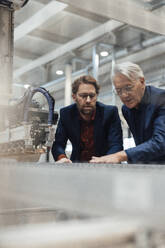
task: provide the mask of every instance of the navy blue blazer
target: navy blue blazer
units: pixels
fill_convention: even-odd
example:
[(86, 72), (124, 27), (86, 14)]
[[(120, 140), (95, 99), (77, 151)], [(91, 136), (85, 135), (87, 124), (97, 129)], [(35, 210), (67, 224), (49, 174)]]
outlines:
[[(94, 140), (95, 156), (102, 156), (107, 154), (111, 154), (122, 150), (123, 148), (122, 131), (121, 126), (121, 122), (118, 114), (118, 110), (116, 106), (107, 105), (97, 102), (96, 105), (96, 113), (94, 121)], [(52, 147), (52, 154), (55, 160), (55, 162), (60, 154), (65, 154), (65, 150), (67, 141), (69, 139), (72, 145), (72, 153), (70, 159), (74, 162), (78, 162), (80, 154), (80, 123), (79, 112), (76, 104), (73, 104), (65, 107), (60, 110), (60, 117), (57, 128), (55, 136), (55, 140)]]
[[(136, 147), (128, 149), (126, 151), (128, 157), (128, 161), (132, 163), (165, 163), (165, 90), (160, 89), (152, 86), (146, 86), (145, 92), (143, 98), (141, 102), (138, 110), (130, 109), (123, 105), (122, 110), (124, 116), (133, 135), (135, 141)], [(137, 121), (140, 124), (136, 125)], [(139, 121), (136, 120), (137, 117)]]

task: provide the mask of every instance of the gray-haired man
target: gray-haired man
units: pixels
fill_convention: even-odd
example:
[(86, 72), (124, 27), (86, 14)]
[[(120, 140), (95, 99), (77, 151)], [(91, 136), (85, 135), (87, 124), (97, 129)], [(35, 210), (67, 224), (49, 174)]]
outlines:
[(112, 78), (116, 91), (124, 105), (123, 104), (122, 111), (123, 115), (126, 120), (135, 140), (136, 147), (132, 148), (110, 155), (99, 157), (92, 157), (92, 160), (89, 162), (106, 163), (119, 163), (122, 161), (127, 161), (131, 163), (161, 163), (165, 164), (165, 90), (160, 89), (152, 86), (146, 86), (144, 77), (142, 69), (136, 64), (129, 62), (124, 63), (115, 65), (112, 72)]

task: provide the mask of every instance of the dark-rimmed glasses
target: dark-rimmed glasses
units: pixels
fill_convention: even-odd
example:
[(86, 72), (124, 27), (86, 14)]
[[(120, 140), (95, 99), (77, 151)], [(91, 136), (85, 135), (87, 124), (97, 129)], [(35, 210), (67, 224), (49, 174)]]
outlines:
[(81, 93), (77, 95), (84, 100), (87, 100), (88, 97), (88, 95), (91, 100), (95, 99), (96, 95), (95, 93), (91, 93), (87, 94), (85, 93)]

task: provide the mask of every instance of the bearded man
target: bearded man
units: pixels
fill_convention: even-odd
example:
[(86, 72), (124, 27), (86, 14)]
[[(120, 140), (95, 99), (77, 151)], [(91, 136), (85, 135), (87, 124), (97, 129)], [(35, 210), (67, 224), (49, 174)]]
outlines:
[[(80, 77), (73, 82), (72, 87), (72, 97), (75, 103), (61, 109), (60, 112), (60, 117), (57, 128), (55, 136), (55, 140), (52, 147), (52, 153), (54, 160), (60, 163), (87, 162), (91, 160), (92, 156), (101, 156), (115, 153), (120, 151), (123, 149), (123, 145), (121, 123), (118, 113), (118, 110), (116, 106), (106, 105), (102, 103), (97, 101), (98, 96), (100, 87), (97, 81), (92, 76), (86, 75)], [(72, 153), (70, 158), (67, 157), (65, 152), (66, 146), (68, 140), (70, 140), (72, 147)]]

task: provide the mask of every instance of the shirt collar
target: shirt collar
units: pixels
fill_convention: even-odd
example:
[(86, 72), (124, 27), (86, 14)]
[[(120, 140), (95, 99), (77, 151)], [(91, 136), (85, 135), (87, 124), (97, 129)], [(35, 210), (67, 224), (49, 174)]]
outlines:
[(148, 103), (148, 99), (147, 86), (145, 88), (144, 94), (142, 98), (140, 104), (139, 102), (138, 108), (133, 108), (134, 110), (139, 111), (143, 110), (144, 108)]

